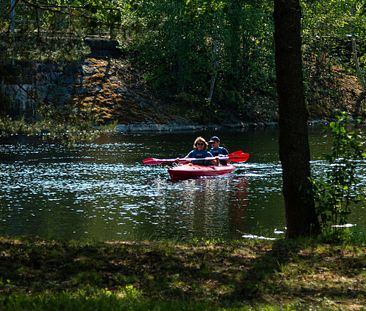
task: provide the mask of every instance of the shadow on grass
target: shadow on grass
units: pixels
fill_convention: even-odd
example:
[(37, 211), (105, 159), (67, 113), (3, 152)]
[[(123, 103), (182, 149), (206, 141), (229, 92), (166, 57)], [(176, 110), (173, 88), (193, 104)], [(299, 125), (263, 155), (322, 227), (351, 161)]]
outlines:
[[(86, 245), (51, 241), (0, 239), (0, 310), (5, 297), (11, 296), (14, 301), (38, 301), (41, 306), (44, 301), (63, 299), (65, 303), (88, 304), (90, 300), (102, 305), (105, 298), (118, 305), (126, 303), (117, 298), (133, 293), (139, 300), (149, 304), (161, 301), (177, 301), (181, 309), (198, 306), (232, 307), (272, 303), (280, 305), (282, 301), (295, 302), (300, 299), (305, 302), (314, 302), (313, 297), (325, 297), (338, 302), (351, 303), (354, 299), (358, 305), (362, 305), (362, 299), (366, 299), (366, 266), (365, 247), (349, 248), (340, 246), (320, 245), (294, 240), (279, 240), (272, 243), (267, 242), (259, 243), (242, 242), (238, 243), (190, 244), (138, 242), (125, 242), (90, 244)], [(137, 309), (140, 303), (132, 302)], [(73, 295), (80, 290), (80, 296)], [(37, 297), (43, 297), (39, 302)]]
[(347, 250), (347, 247), (318, 244), (313, 241), (310, 245), (300, 240), (278, 240), (273, 243), (272, 249), (254, 260), (243, 275), (232, 294), (225, 298), (227, 302), (244, 302), (258, 304), (268, 303), (268, 299), (279, 304), (283, 301), (301, 302), (307, 304), (329, 304), (338, 310), (343, 310), (344, 306), (353, 305), (354, 309), (363, 308), (366, 304), (366, 252), (361, 253), (354, 250)]
[(229, 301), (242, 300), (255, 300), (260, 301), (261, 297), (262, 289), (267, 286), (272, 286), (268, 281), (271, 277), (280, 271), (281, 267), (290, 263), (300, 250), (302, 245), (294, 240), (279, 240), (274, 242), (271, 250), (263, 254), (261, 257), (257, 258), (245, 273), (242, 279), (228, 299)]

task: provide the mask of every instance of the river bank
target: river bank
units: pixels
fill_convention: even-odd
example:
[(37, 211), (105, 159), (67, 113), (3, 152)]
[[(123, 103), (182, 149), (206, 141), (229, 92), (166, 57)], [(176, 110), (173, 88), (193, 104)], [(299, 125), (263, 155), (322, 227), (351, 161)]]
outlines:
[[(36, 136), (40, 136), (46, 139), (57, 139), (61, 137), (65, 138), (69, 137), (75, 143), (79, 138), (79, 142), (94, 140), (99, 134), (114, 133), (167, 133), (209, 131), (215, 131), (236, 130), (243, 131), (251, 129), (271, 128), (273, 129), (278, 127), (278, 122), (254, 122), (246, 123), (242, 122), (234, 123), (228, 123), (202, 124), (183, 122), (169, 122), (165, 123), (145, 122), (137, 122), (102, 125), (96, 126), (86, 122), (72, 123), (54, 122), (50, 120), (42, 120), (34, 122), (28, 122), (24, 120), (14, 120), (10, 118), (0, 117), (0, 137), (7, 137), (17, 135)], [(309, 127), (313, 127), (323, 125), (327, 122), (323, 120), (312, 120), (308, 122)]]
[[(163, 124), (157, 123), (145, 122), (139, 123), (119, 124), (114, 127), (114, 131), (118, 133), (138, 133), (171, 132), (186, 132), (209, 131), (238, 130), (242, 130), (266, 128), (271, 128), (273, 129), (278, 127), (278, 122), (258, 122), (242, 123), (244, 122), (228, 124), (230, 123), (216, 124), (192, 124), (171, 122)], [(327, 122), (324, 120), (313, 120), (308, 122), (309, 127), (322, 126)]]
[(219, 308), (249, 310), (284, 310), (362, 310), (366, 304), (366, 247), (364, 241), (351, 245), (330, 245), (308, 240), (304, 241), (242, 241), (222, 242), (200, 241), (188, 243), (162, 242), (117, 242), (89, 243), (57, 241), (34, 239), (14, 239), (2, 237), (0, 241), (1, 274), (0, 293), (0, 309), (5, 310), (46, 310), (51, 304), (53, 310), (78, 309), (93, 310), (108, 306), (108, 310), (116, 310), (128, 306), (128, 310), (214, 310)]
[(121, 133), (134, 133), (157, 132), (186, 132), (209, 131), (213, 131), (228, 130), (232, 129), (237, 130), (244, 130), (252, 128), (276, 128), (278, 124), (276, 122), (260, 123), (247, 123), (221, 124), (196, 124), (182, 123), (172, 122), (160, 124), (160, 123), (143, 122), (141, 123), (119, 124), (114, 128), (114, 132)]

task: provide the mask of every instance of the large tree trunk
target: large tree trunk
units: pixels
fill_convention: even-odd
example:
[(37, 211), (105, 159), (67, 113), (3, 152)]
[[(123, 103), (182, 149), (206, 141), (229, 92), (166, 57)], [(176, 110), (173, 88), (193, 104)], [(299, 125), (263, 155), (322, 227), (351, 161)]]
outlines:
[(287, 237), (291, 238), (318, 233), (319, 227), (315, 211), (315, 206), (309, 179), (310, 175), (310, 155), (307, 124), (308, 116), (304, 96), (302, 68), (301, 41), (301, 11), (299, 0), (275, 0), (274, 14), (275, 26), (275, 53), (279, 110), (279, 153), (283, 171), (283, 192), (285, 203), (287, 230)]

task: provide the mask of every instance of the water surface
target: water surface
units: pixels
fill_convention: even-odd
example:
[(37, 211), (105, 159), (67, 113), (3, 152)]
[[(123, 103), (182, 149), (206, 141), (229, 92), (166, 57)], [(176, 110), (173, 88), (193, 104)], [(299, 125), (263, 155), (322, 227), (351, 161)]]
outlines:
[[(250, 235), (258, 235), (273, 238), (279, 237), (284, 230), (285, 220), (281, 187), (281, 168), (278, 160), (277, 131), (273, 129), (264, 130), (168, 134), (138, 134), (105, 136), (90, 144), (83, 144), (70, 148), (54, 144), (46, 144), (27, 138), (8, 139), (0, 145), (1, 160), (0, 165), (0, 234), (11, 236), (38, 236), (43, 238), (72, 239), (80, 240), (87, 239), (99, 240), (168, 239), (214, 238), (235, 239)], [(238, 163), (233, 174), (219, 177), (175, 182), (170, 182), (166, 165), (145, 166), (140, 163), (145, 157), (172, 158), (184, 155), (190, 151), (195, 137), (201, 135), (208, 138), (214, 134), (218, 134), (230, 151), (243, 150), (250, 153), (251, 157), (248, 163)], [(329, 150), (329, 142), (319, 129), (313, 129), (310, 134), (312, 154), (312, 166), (315, 174), (321, 175), (326, 166), (322, 155)], [(362, 232), (366, 227), (364, 217), (365, 205), (361, 204), (355, 211), (350, 219)], [(359, 171), (364, 183), (365, 164), (361, 163)]]

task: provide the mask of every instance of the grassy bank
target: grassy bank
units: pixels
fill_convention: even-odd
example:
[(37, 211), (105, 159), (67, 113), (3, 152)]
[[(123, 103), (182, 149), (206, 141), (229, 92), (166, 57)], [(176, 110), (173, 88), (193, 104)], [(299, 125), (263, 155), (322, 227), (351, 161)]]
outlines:
[(312, 242), (277, 241), (273, 242), (204, 242), (185, 244), (169, 242), (121, 242), (87, 243), (0, 238), (0, 310), (51, 310), (77, 310), (211, 310), (215, 309), (270, 310), (364, 310), (366, 303), (366, 247), (361, 245), (337, 246)]

